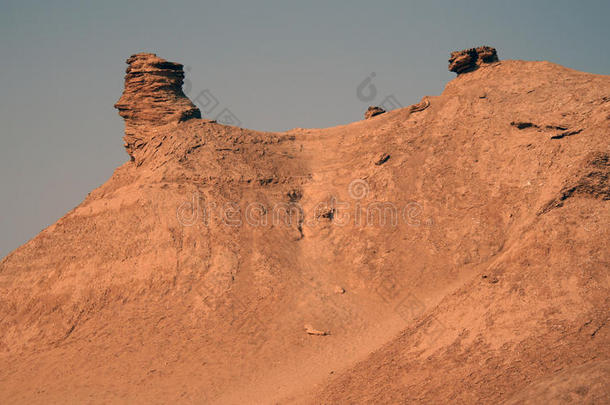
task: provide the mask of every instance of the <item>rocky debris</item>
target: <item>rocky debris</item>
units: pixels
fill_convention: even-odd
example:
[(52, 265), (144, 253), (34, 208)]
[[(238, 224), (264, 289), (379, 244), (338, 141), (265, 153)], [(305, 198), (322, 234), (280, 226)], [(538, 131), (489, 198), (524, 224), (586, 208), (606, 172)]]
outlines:
[(430, 102), (428, 98), (424, 97), (419, 103), (409, 106), (409, 111), (410, 113), (422, 111), (426, 109), (430, 106)]
[(509, 124), (512, 126), (516, 126), (515, 127), (520, 130), (528, 128), (539, 128), (539, 126), (531, 122), (521, 121), (513, 121)]
[(476, 69), (484, 63), (491, 63), (499, 61), (496, 49), (488, 46), (482, 46), (477, 48), (473, 48), (452, 52), (449, 61), (449, 71), (456, 72), (458, 75), (464, 73), (472, 71)]
[(545, 128), (549, 130), (557, 130), (564, 131), (568, 129), (568, 127), (563, 125), (554, 125), (548, 124), (550, 125), (545, 125)]
[[(430, 102), (426, 96), (419, 103), (409, 106), (408, 109), (409, 113), (417, 112), (422, 111), (429, 107)], [(365, 113), (364, 116), (365, 119), (369, 119), (376, 116), (381, 114), (386, 113), (386, 110), (381, 107), (377, 106), (370, 106)]]
[(582, 128), (580, 129), (562, 132), (556, 135), (552, 136), (551, 135), (551, 139), (560, 139), (569, 136), (575, 135), (580, 133), (583, 129)]
[(498, 278), (494, 276), (495, 277), (489, 278), (489, 276), (485, 274), (481, 276), (481, 278), (488, 281), (489, 283), (494, 284), (498, 283), (499, 281), (499, 279)]
[(316, 219), (324, 218), (324, 219), (332, 221), (334, 217), (335, 212), (335, 208), (330, 207), (319, 208), (316, 214)]
[(369, 119), (375, 116), (385, 113), (387, 111), (382, 108), (378, 106), (369, 106), (369, 107), (365, 113), (364, 116), (365, 119)]
[(291, 189), (287, 194), (287, 196), (290, 202), (296, 203), (297, 202), (302, 199), (302, 194), (301, 190), (297, 189)]
[(305, 324), (304, 326), (306, 333), (310, 335), (325, 336), (330, 335), (330, 332), (328, 331), (324, 331), (313, 328), (310, 324)]
[(200, 110), (186, 97), (182, 90), (184, 76), (183, 65), (178, 63), (170, 62), (158, 57), (152, 53), (137, 53), (125, 61), (129, 65), (126, 70), (124, 93), (114, 106), (125, 121), (125, 146), (132, 160), (136, 160), (134, 152), (147, 144), (155, 127), (174, 122), (186, 121), (192, 118), (201, 118)]
[(382, 153), (384, 154), (381, 154), (375, 163), (375, 165), (379, 166), (383, 164), (389, 160), (390, 156), (390, 155), (386, 153)]
[(564, 125), (553, 125), (555, 124), (540, 125), (527, 121), (513, 121), (509, 124), (515, 127), (520, 130), (529, 128), (536, 129), (540, 131), (563, 131), (551, 136), (550, 139), (560, 139), (571, 136), (576, 135), (582, 132), (583, 128), (568, 130), (568, 127)]

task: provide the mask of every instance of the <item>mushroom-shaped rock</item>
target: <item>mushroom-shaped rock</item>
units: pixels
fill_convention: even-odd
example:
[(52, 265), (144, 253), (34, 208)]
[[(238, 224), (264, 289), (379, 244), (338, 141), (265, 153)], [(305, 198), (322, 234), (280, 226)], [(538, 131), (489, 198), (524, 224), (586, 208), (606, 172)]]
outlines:
[(377, 115), (385, 113), (386, 111), (382, 108), (378, 106), (369, 106), (369, 107), (365, 113), (364, 116), (365, 119), (369, 119)]
[(488, 46), (482, 46), (477, 48), (473, 48), (452, 52), (449, 61), (449, 71), (455, 72), (459, 75), (476, 69), (483, 64), (497, 62), (498, 58), (496, 49)]
[(115, 105), (125, 122), (125, 148), (134, 161), (134, 151), (145, 146), (149, 138), (147, 134), (153, 132), (155, 128), (173, 122), (185, 121), (192, 118), (201, 118), (200, 110), (185, 96), (182, 90), (184, 76), (183, 65), (165, 60), (152, 53), (137, 53), (125, 61), (129, 65), (126, 70), (124, 91), (121, 97)]

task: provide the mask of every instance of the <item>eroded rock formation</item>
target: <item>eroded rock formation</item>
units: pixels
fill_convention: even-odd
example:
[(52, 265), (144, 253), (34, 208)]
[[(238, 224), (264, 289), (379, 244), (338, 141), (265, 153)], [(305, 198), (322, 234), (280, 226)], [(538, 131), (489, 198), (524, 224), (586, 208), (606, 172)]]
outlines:
[(496, 49), (488, 46), (482, 46), (477, 48), (473, 48), (452, 52), (449, 61), (449, 71), (456, 72), (458, 75), (464, 73), (474, 70), (484, 63), (498, 62), (498, 58)]
[(184, 75), (182, 64), (167, 61), (151, 53), (138, 53), (125, 60), (128, 65), (126, 71), (124, 92), (114, 107), (118, 109), (120, 115), (125, 119), (125, 148), (134, 161), (134, 152), (144, 146), (147, 142), (150, 134), (156, 127), (173, 122), (185, 121), (192, 118), (202, 118), (199, 110), (185, 95), (182, 90)]
[(364, 116), (365, 119), (369, 119), (380, 114), (382, 114), (386, 112), (384, 109), (378, 106), (369, 106), (369, 107), (365, 113)]

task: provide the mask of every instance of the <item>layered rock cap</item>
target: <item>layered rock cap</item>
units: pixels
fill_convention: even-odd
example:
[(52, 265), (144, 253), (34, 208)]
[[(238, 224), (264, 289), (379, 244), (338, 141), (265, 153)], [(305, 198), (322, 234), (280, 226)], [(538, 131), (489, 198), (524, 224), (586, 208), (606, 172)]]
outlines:
[(201, 118), (201, 112), (182, 91), (184, 73), (182, 64), (167, 61), (152, 53), (139, 53), (133, 55), (125, 61), (128, 65), (126, 71), (124, 92), (114, 107), (118, 109), (121, 116), (125, 121), (125, 148), (134, 161), (134, 152), (142, 147), (147, 143), (148, 135), (160, 126), (175, 122), (179, 122), (194, 118)]
[(382, 108), (378, 106), (369, 106), (367, 110), (364, 115), (364, 119), (369, 119), (375, 116), (385, 113), (386, 111)]
[(476, 69), (483, 64), (491, 63), (499, 61), (496, 49), (488, 46), (480, 46), (482, 47), (473, 48), (452, 52), (449, 61), (449, 71), (456, 72), (458, 75), (464, 73), (472, 71)]

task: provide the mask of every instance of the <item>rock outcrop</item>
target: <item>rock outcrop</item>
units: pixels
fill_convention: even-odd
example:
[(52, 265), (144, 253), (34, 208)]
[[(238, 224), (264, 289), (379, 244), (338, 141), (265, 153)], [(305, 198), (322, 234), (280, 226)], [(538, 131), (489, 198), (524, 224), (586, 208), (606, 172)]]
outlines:
[(125, 61), (128, 65), (125, 77), (125, 88), (121, 97), (114, 106), (125, 121), (125, 148), (134, 161), (134, 152), (144, 146), (147, 142), (150, 134), (156, 127), (173, 122), (185, 121), (192, 118), (201, 118), (200, 110), (186, 97), (182, 90), (184, 76), (183, 65), (178, 63), (170, 62), (158, 57), (152, 53), (137, 53)]
[(483, 64), (497, 62), (498, 58), (496, 49), (488, 46), (482, 46), (477, 48), (473, 48), (452, 52), (449, 61), (449, 71), (456, 72), (458, 75), (464, 73), (472, 71), (476, 69)]
[(385, 113), (387, 111), (382, 108), (378, 106), (369, 106), (369, 107), (365, 113), (364, 116), (365, 119), (369, 119), (375, 116)]

